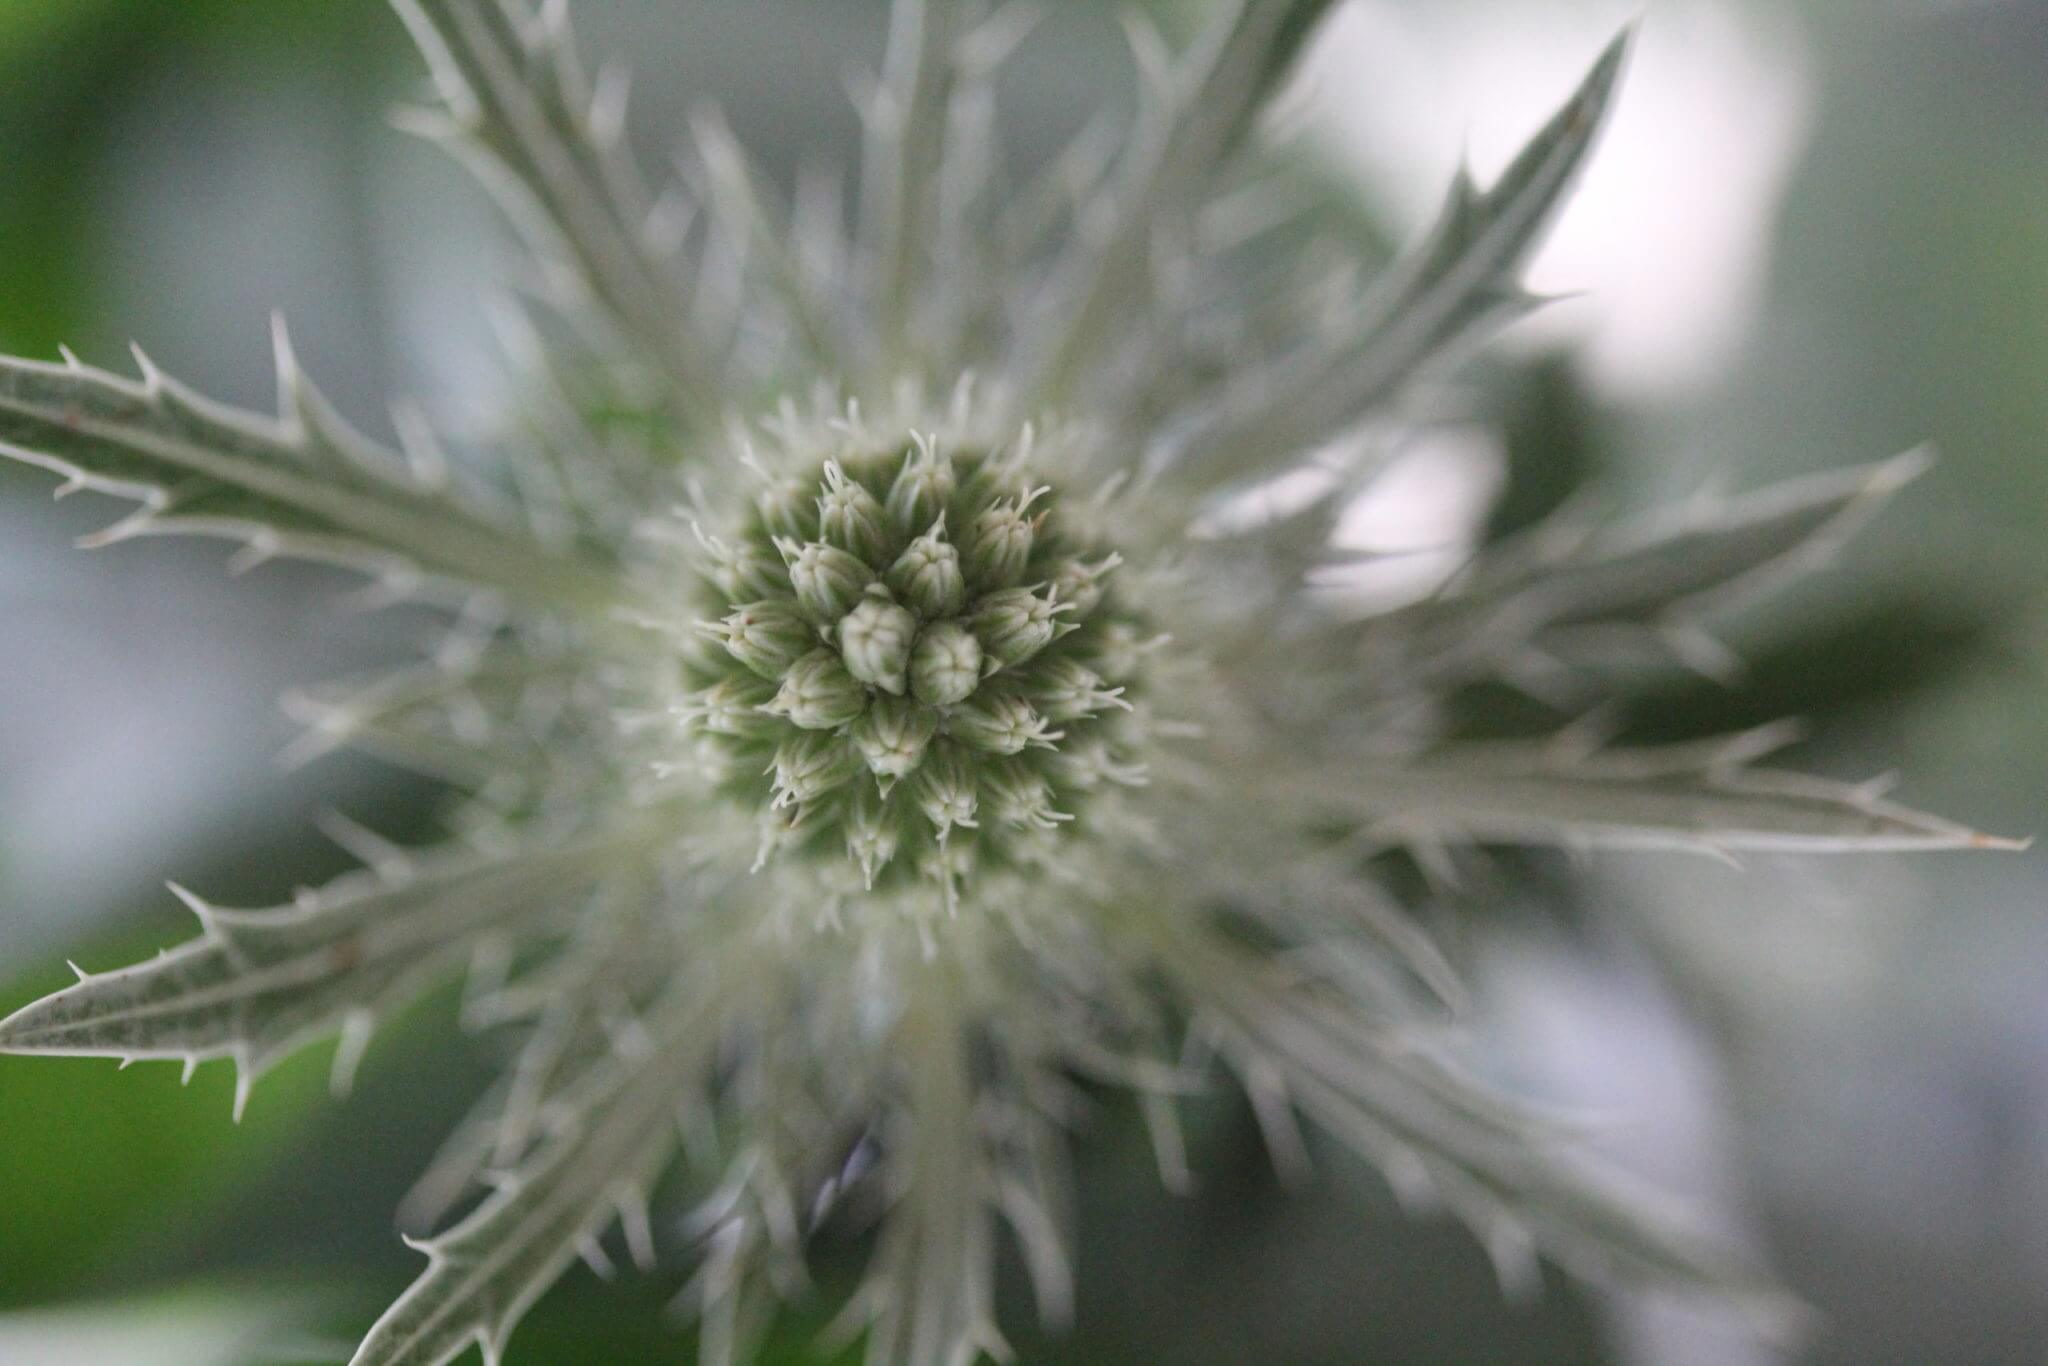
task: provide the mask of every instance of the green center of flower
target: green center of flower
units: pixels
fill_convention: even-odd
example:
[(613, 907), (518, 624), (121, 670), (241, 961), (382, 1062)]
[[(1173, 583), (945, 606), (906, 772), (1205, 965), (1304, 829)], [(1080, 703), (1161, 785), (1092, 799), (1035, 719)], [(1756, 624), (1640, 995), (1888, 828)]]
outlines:
[(736, 539), (712, 539), (706, 576), (719, 600), (702, 630), (716, 646), (687, 662), (692, 725), (713, 739), (723, 789), (765, 811), (773, 849), (853, 860), (870, 890), (890, 880), (921, 877), (951, 886), (981, 865), (1036, 865), (1055, 855), (1061, 831), (1102, 786), (1143, 780), (1126, 753), (1130, 690), (1149, 632), (1118, 601), (1108, 581), (1120, 558), (1063, 527), (1054, 490), (1032, 482), (1019, 461), (1001, 456), (943, 453), (921, 440), (882, 455), (826, 461), (812, 477), (773, 479), (740, 520)]

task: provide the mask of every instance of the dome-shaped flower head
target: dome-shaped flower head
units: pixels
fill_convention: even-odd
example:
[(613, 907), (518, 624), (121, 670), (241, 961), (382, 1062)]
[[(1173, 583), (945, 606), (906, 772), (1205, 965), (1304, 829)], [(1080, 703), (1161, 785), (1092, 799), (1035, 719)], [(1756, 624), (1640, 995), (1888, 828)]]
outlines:
[(1491, 684), (1589, 712), (1611, 692), (1601, 646), (1702, 662), (1701, 613), (1828, 548), (1911, 470), (1898, 462), (1611, 534), (1537, 535), (1481, 556), (1426, 598), (1390, 606), (1329, 589), (1348, 566), (1330, 534), (1424, 380), (1486, 330), (1533, 305), (1517, 277), (1592, 147), (1624, 62), (1619, 41), (1491, 187), (1460, 176), (1434, 229), (1384, 270), (1309, 220), (1243, 214), (1274, 170), (1263, 113), (1333, 0), (1221, 0), (1214, 23), (1176, 58), (1152, 38), (1135, 115), (1012, 182), (992, 82), (1020, 26), (970, 0), (896, 0), (853, 194), (781, 197), (714, 117), (696, 121), (676, 184), (649, 185), (626, 146), (621, 81), (587, 79), (558, 6), (518, 0), (396, 0), (431, 69), (436, 100), (410, 122), (484, 168), (532, 258), (537, 342), (492, 459), (443, 463), (424, 437), (393, 453), (353, 431), (301, 377), (280, 337), (281, 417), (241, 414), (195, 396), (145, 363), (136, 381), (78, 363), (0, 362), (0, 450), (144, 505), (105, 538), (182, 529), (365, 568), (395, 593), (444, 607), (464, 643), (395, 678), (302, 699), (315, 733), (456, 782), (448, 847), (368, 850), (370, 866), (278, 910), (201, 909), (200, 936), (149, 963), (84, 979), (0, 1023), (4, 1050), (235, 1063), (245, 1086), (281, 1055), (338, 1032), (344, 1072), (380, 1017), (476, 960), (514, 968), (475, 986), (473, 1018), (518, 1035), (514, 1079), (482, 1100), (411, 1207), (429, 1264), (365, 1338), (356, 1366), (432, 1366), (478, 1344), (495, 1361), (521, 1313), (573, 1261), (617, 1237), (640, 1263), (684, 1262), (710, 1360), (744, 1358), (772, 1300), (801, 1292), (807, 1240), (826, 1224), (866, 1239), (867, 1269), (842, 1318), (878, 1366), (940, 1366), (1004, 1352), (992, 1287), (1000, 1247), (1013, 1239), (1048, 1318), (1070, 1305), (1064, 1161), (1075, 1080), (1133, 1091), (1171, 1181), (1181, 1175), (1176, 1105), (1220, 1076), (1242, 1085), (1281, 1144), (1307, 1120), (1508, 1248), (1531, 1246), (1586, 1274), (1657, 1278), (1770, 1299), (1738, 1266), (1622, 1198), (1429, 1039), (1458, 992), (1454, 973), (1374, 878), (1385, 857), (1491, 841), (1823, 850), (1960, 846), (1984, 841), (1851, 788), (1756, 771), (1760, 737), (1656, 751), (1455, 738), (1451, 702)]

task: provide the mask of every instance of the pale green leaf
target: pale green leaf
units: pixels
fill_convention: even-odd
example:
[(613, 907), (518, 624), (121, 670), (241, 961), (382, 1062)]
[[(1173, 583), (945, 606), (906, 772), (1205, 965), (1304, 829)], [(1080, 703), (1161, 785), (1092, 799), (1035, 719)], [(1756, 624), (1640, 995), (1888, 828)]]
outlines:
[(1949, 849), (1996, 846), (2000, 841), (1885, 801), (1878, 790), (1750, 766), (1758, 755), (1789, 738), (1781, 727), (1721, 740), (1674, 746), (1581, 753), (1569, 744), (1549, 747), (1510, 743), (1449, 744), (1417, 757), (1328, 761), (1284, 781), (1291, 798), (1331, 819), (1345, 812), (1364, 827), (1394, 837), (1459, 837), (1511, 843), (1815, 852)]
[(829, 373), (843, 370), (849, 359), (829, 281), (820, 280), (802, 257), (803, 244), (764, 199), (759, 172), (721, 114), (712, 108), (698, 111), (691, 121), (693, 138), (702, 168), (704, 202), (734, 248), (762, 273), (767, 292), (779, 303), (793, 335), (810, 361)]
[(992, 1265), (997, 1228), (989, 1143), (975, 1115), (975, 1088), (962, 1035), (963, 1021), (949, 1009), (928, 1008), (905, 1019), (895, 1042), (903, 1069), (907, 1108), (896, 1140), (904, 1148), (900, 1195), (882, 1229), (868, 1275), (836, 1326), (842, 1336), (863, 1325), (867, 1332), (865, 1362), (870, 1366), (945, 1366), (987, 1357), (1000, 1361), (1011, 1355), (994, 1320)]
[(183, 1060), (190, 1066), (216, 1057), (235, 1059), (246, 1087), (265, 1066), (312, 1039), (349, 1024), (359, 1036), (380, 1010), (402, 1002), (461, 965), (487, 936), (514, 932), (538, 915), (574, 911), (574, 895), (608, 872), (644, 835), (495, 854), (436, 853), (415, 865), (393, 854), (381, 867), (350, 874), (286, 907), (256, 911), (217, 909), (181, 892), (201, 919), (202, 936), (136, 966), (90, 976), (0, 1021), (0, 1052)]
[(433, 72), (444, 108), (409, 120), (410, 128), (462, 152), (545, 267), (554, 294), (571, 312), (595, 312), (627, 339), (655, 350), (686, 401), (708, 412), (714, 405), (712, 365), (690, 330), (687, 275), (674, 252), (660, 248), (660, 213), (625, 144), (623, 81), (591, 82), (577, 56), (564, 4), (545, 4), (537, 14), (526, 0), (392, 0)]
[(1306, 987), (1295, 972), (1211, 933), (1180, 926), (1146, 941), (1224, 1060), (1242, 1079), (1281, 1161), (1299, 1141), (1291, 1126), (1297, 1110), (1379, 1167), (1406, 1204), (1444, 1207), (1480, 1236), (1508, 1288), (1532, 1286), (1537, 1252), (1551, 1255), (1582, 1275), (1686, 1293), (1749, 1311), (1763, 1327), (1784, 1331), (1804, 1318), (1804, 1308), (1738, 1253), (1596, 1168), (1572, 1150), (1572, 1136), (1557, 1120), (1482, 1085), (1451, 1064), (1396, 1037), (1342, 996)]
[(678, 991), (647, 1020), (644, 1043), (630, 1054), (615, 1054), (579, 1096), (579, 1103), (482, 1205), (443, 1235), (415, 1244), (430, 1257), (427, 1269), (372, 1327), (350, 1366), (441, 1366), (475, 1344), (489, 1362), (498, 1362), (506, 1339), (526, 1311), (623, 1211), (636, 1211), (678, 1144), (677, 1107), (700, 1083), (715, 1054), (719, 1034), (712, 1000)]
[(425, 1232), (480, 1181), (491, 1166), (511, 1164), (527, 1154), (557, 1108), (613, 1050), (617, 1019), (631, 1008), (660, 996), (673, 975), (670, 954), (676, 947), (644, 913), (650, 890), (628, 880), (608, 887), (604, 903), (582, 922), (573, 945), (557, 957), (465, 1003), (464, 1022), (482, 1027), (529, 1019), (533, 1022), (511, 1067), (447, 1139), (401, 1204), (400, 1227)]
[(1631, 36), (1625, 32), (1606, 49), (1572, 96), (1488, 189), (1481, 192), (1466, 173), (1459, 174), (1436, 226), (1376, 287), (1349, 342), (1318, 343), (1174, 451), (1169, 456), (1177, 475), (1208, 486), (1254, 475), (1328, 441), (1395, 397), (1423, 371), (1454, 356), (1468, 339), (1531, 306), (1518, 278), (1586, 162), (1614, 96)]
[(1736, 499), (1694, 505), (1607, 534), (1562, 534), (1563, 527), (1541, 527), (1518, 544), (1491, 551), (1432, 598), (1367, 619), (1338, 633), (1355, 654), (1361, 686), (1370, 690), (1433, 688), (1489, 674), (1515, 676), (1529, 653), (1626, 636), (1660, 639), (1683, 658), (1699, 659), (1697, 623), (1708, 614), (1751, 598), (1782, 580), (1821, 566), (1864, 525), (1894, 492), (1926, 467), (1925, 456), (1917, 452), (1871, 467), (1782, 484)]
[(472, 661), (442, 662), (289, 692), (282, 701), (286, 714), (307, 729), (283, 756), (290, 764), (304, 763), (344, 747), (368, 753), (410, 771), (467, 787), (537, 781), (562, 770), (572, 754), (581, 755), (569, 734), (583, 713), (568, 706), (575, 684), (573, 661), (556, 657), (526, 657), (504, 648)]
[(1085, 234), (1056, 280), (1044, 320), (1044, 356), (1026, 367), (1039, 377), (1040, 400), (1056, 405), (1090, 361), (1115, 322), (1151, 299), (1154, 235), (1186, 220), (1213, 187), (1218, 170), (1247, 139), (1257, 116), (1336, 0), (1238, 0), (1228, 17), (1211, 26), (1181, 69), (1167, 77), (1168, 93), (1158, 107), (1147, 111), (1117, 178), (1107, 191), (1107, 227)]
[(137, 353), (143, 376), (136, 382), (67, 358), (61, 365), (0, 357), (0, 454), (52, 470), (67, 480), (61, 492), (88, 489), (142, 500), (139, 511), (87, 542), (99, 545), (142, 534), (190, 533), (222, 535), (245, 542), (244, 566), (279, 554), (329, 560), (369, 569), (400, 586), (423, 575), (495, 591), (532, 604), (586, 610), (608, 607), (618, 592), (615, 572), (605, 565), (549, 553), (529, 536), (354, 432), (304, 380), (279, 329), (280, 418), (272, 419), (214, 403), (168, 378)]
[(947, 108), (958, 72), (955, 49), (960, 40), (965, 7), (954, 0), (906, 0), (893, 6), (882, 84), (867, 110), (859, 242), (874, 276), (871, 293), (878, 310), (878, 331), (885, 346), (900, 349), (906, 341), (907, 308), (938, 205), (934, 187), (942, 162)]

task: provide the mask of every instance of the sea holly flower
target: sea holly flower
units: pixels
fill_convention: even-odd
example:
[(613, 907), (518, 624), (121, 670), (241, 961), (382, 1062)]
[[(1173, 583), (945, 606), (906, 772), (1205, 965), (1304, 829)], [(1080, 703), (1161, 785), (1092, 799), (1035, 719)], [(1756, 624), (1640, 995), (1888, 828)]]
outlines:
[[(708, 1361), (743, 1358), (821, 1224), (871, 1232), (866, 1273), (841, 1318), (876, 1363), (935, 1366), (1005, 1353), (991, 1289), (999, 1244), (1014, 1240), (1048, 1319), (1070, 1306), (1063, 1091), (1075, 1077), (1134, 1091), (1170, 1181), (1181, 1171), (1177, 1099), (1228, 1075), (1283, 1145), (1306, 1118), (1508, 1250), (1534, 1246), (1576, 1271), (1781, 1303), (1744, 1265), (1631, 1200), (1426, 1040), (1456, 975), (1374, 884), (1374, 851), (1487, 841), (1815, 850), (1955, 848), (1991, 842), (1857, 788), (1758, 769), (1773, 732), (1663, 750), (1457, 739), (1441, 718), (1463, 689), (1500, 682), (1599, 703), (1614, 687), (1576, 642), (1625, 640), (1698, 664), (1703, 613), (1826, 551), (1914, 471), (1910, 460), (1769, 492), (1644, 527), (1503, 545), (1422, 601), (1370, 609), (1310, 589), (1307, 573), (1342, 563), (1329, 530), (1372, 466), (1346, 435), (1400, 418), (1401, 400), (1447, 358), (1533, 304), (1517, 276), (1591, 150), (1624, 62), (1620, 40), (1491, 187), (1459, 177), (1433, 230), (1367, 288), (1310, 273), (1312, 231), (1226, 241), (1201, 229), (1210, 209), (1263, 175), (1260, 115), (1333, 0), (1232, 0), (1187, 53), (1158, 62), (1114, 156), (1092, 138), (1018, 185), (999, 178), (990, 84), (1017, 26), (967, 0), (897, 0), (853, 199), (782, 204), (715, 118), (698, 120), (681, 184), (650, 187), (624, 146), (622, 82), (586, 78), (559, 5), (515, 0), (396, 0), (433, 73), (435, 103), (409, 121), (483, 169), (539, 270), (537, 366), (482, 483), (417, 434), (395, 453), (358, 434), (310, 387), (279, 334), (280, 416), (241, 413), (200, 398), (143, 360), (133, 380), (79, 362), (0, 361), (0, 451), (142, 506), (100, 540), (185, 530), (364, 569), (391, 590), (460, 612), (471, 644), (381, 683), (301, 699), (318, 734), (455, 781), (452, 827), (483, 834), (416, 851), (366, 847), (368, 867), (276, 910), (221, 910), (191, 896), (201, 933), (151, 962), (83, 979), (0, 1023), (0, 1049), (235, 1064), (244, 1092), (273, 1060), (335, 1034), (344, 1075), (385, 1013), (475, 961), (518, 968), (479, 987), (474, 1019), (519, 1032), (522, 1052), (407, 1205), (429, 1264), (364, 1339), (356, 1366), (432, 1366), (478, 1343), (496, 1361), (521, 1315), (578, 1256), (690, 1261)], [(1244, 494), (1313, 468), (1320, 493), (1278, 511)], [(685, 1219), (649, 1211), (657, 1185), (694, 1205)]]

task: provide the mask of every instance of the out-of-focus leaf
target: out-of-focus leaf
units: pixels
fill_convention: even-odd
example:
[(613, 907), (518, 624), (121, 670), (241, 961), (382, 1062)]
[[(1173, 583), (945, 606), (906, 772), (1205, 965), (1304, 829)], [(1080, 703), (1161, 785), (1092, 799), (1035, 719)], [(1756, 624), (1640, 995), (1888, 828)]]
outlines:
[(1369, 687), (1382, 677), (1446, 687), (1497, 677), (1541, 694), (1578, 667), (1617, 664), (1634, 657), (1683, 662), (1713, 676), (1725, 676), (1737, 665), (1700, 623), (1787, 575), (1825, 564), (1892, 494), (1925, 466), (1917, 451), (1874, 466), (1780, 484), (1736, 499), (1702, 503), (1603, 534), (1579, 527), (1546, 525), (1483, 557), (1435, 596), (1347, 627), (1357, 640)]
[(1030, 366), (1042, 397), (1059, 400), (1101, 341), (1104, 321), (1150, 295), (1154, 229), (1196, 203), (1206, 175), (1243, 143), (1261, 107), (1294, 61), (1317, 24), (1332, 10), (1331, 0), (1239, 0), (1227, 21), (1216, 24), (1180, 69), (1167, 79), (1168, 94), (1147, 111), (1132, 139), (1133, 144), (1102, 208), (1105, 226), (1096, 242), (1076, 256), (1050, 295), (1042, 340)]
[(1511, 743), (1448, 745), (1417, 758), (1336, 759), (1291, 780), (1299, 787), (1272, 795), (1333, 816), (1346, 811), (1393, 839), (1461, 837), (1490, 842), (1588, 847), (1684, 848), (1709, 851), (1776, 850), (1816, 853), (2004, 847), (2005, 842), (1885, 801), (1881, 790), (1754, 767), (1757, 758), (1783, 746), (1791, 736), (1783, 727), (1679, 745), (1581, 752), (1569, 736), (1549, 746)]
[(1535, 527), (1565, 507), (1573, 495), (1596, 482), (1606, 465), (1596, 408), (1566, 356), (1553, 354), (1533, 361), (1527, 370), (1509, 377), (1501, 422), (1506, 461), (1506, 481), (1488, 516), (1483, 540), (1490, 545)]
[(397, 0), (395, 6), (431, 66), (441, 101), (435, 110), (409, 116), (408, 127), (455, 150), (470, 162), (543, 263), (556, 301), (572, 315), (585, 313), (669, 361), (666, 375), (687, 405), (715, 405), (716, 380), (689, 325), (689, 283), (674, 254), (656, 247), (657, 200), (625, 146), (624, 84), (591, 82), (571, 38), (568, 6), (533, 7), (521, 0)]
[(1343, 431), (1398, 394), (1428, 368), (1455, 357), (1472, 338), (1525, 312), (1538, 301), (1520, 284), (1521, 269), (1540, 242), (1586, 162), (1614, 97), (1632, 34), (1624, 32), (1608, 46), (1571, 97), (1489, 188), (1482, 191), (1464, 171), (1456, 179), (1436, 227), (1375, 286), (1375, 299), (1349, 343), (1305, 358), (1240, 412), (1230, 413), (1172, 453), (1176, 475), (1206, 484), (1220, 484), (1270, 468), (1277, 454), (1311, 448)]
[(194, 1285), (145, 1299), (96, 1300), (70, 1303), (60, 1308), (0, 1314), (0, 1359), (17, 1366), (76, 1366), (80, 1363), (143, 1363), (155, 1366), (265, 1366), (309, 1360), (296, 1342), (295, 1326), (313, 1312), (314, 1297), (302, 1287)]
[[(627, 1274), (608, 1284), (586, 1274), (574, 1273), (559, 1288), (544, 1298), (522, 1322), (515, 1345), (508, 1354), (512, 1366), (522, 1363), (655, 1362), (691, 1363), (700, 1361), (694, 1331), (664, 1318), (661, 1309), (672, 1293), (672, 1285)], [(823, 1322), (789, 1314), (771, 1330), (755, 1359), (756, 1366), (860, 1366), (863, 1351), (858, 1343), (835, 1350), (821, 1342)], [(1045, 1363), (1071, 1360), (1067, 1355), (1025, 1359)], [(335, 1366), (347, 1358), (337, 1355)]]

